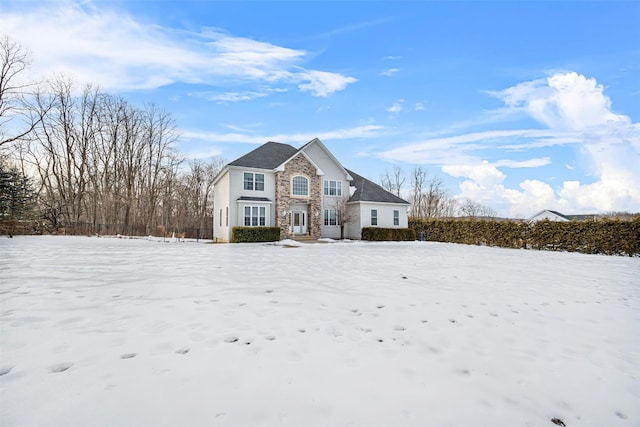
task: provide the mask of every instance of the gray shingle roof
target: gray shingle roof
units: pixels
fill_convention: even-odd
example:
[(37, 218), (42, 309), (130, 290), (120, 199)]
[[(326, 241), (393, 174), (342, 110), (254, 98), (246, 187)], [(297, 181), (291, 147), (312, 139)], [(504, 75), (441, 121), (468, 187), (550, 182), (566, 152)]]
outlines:
[(228, 164), (231, 166), (235, 166), (266, 169), (274, 169), (295, 154), (299, 150), (289, 145), (275, 142), (268, 142)]
[(384, 189), (379, 185), (361, 176), (352, 171), (347, 169), (347, 172), (353, 177), (353, 181), (351, 181), (351, 185), (356, 187), (356, 190), (349, 200), (349, 202), (360, 201), (390, 203), (396, 203), (409, 204), (408, 202)]
[[(234, 166), (265, 169), (275, 169), (307, 145), (298, 150), (290, 145), (270, 141), (228, 164)], [(377, 184), (347, 169), (347, 171), (353, 179), (350, 184), (356, 187), (356, 191), (349, 199), (350, 202), (358, 201), (409, 204), (408, 202), (387, 191)]]

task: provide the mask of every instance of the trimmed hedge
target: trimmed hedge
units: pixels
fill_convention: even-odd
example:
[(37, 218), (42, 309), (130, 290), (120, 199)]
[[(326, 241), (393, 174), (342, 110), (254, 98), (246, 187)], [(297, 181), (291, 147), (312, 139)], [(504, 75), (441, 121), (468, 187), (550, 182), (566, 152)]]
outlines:
[(253, 227), (237, 226), (232, 228), (232, 242), (236, 243), (259, 242), (265, 242), (280, 241), (280, 227)]
[(377, 241), (411, 241), (416, 240), (416, 233), (414, 229), (408, 228), (390, 228), (368, 227), (364, 227), (362, 230), (362, 240)]
[(415, 230), (416, 234), (425, 233), (426, 240), (444, 242), (505, 247), (577, 252), (593, 254), (640, 256), (640, 216), (630, 221), (605, 218), (595, 221), (582, 221), (560, 222), (544, 220), (533, 223), (521, 221), (500, 221), (465, 219), (428, 219), (410, 218), (409, 227)]

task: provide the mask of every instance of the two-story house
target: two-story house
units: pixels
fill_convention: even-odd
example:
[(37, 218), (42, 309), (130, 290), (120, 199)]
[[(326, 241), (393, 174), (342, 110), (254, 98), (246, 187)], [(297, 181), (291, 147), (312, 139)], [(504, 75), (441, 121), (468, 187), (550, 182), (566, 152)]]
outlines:
[(390, 228), (406, 228), (408, 224), (407, 210), (409, 203), (369, 180), (344, 168), (317, 137), (298, 149), (289, 145), (275, 142), (268, 142), (245, 155), (227, 164), (214, 181), (214, 240), (226, 243), (231, 240), (232, 226), (268, 226), (281, 228), (281, 237), (302, 236), (341, 238), (341, 225), (344, 230), (344, 237), (360, 239), (362, 227), (375, 226)]

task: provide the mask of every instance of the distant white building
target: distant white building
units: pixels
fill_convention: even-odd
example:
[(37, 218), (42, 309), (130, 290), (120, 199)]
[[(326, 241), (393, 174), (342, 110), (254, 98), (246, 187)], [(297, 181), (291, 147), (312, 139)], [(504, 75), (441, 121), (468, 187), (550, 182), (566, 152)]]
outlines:
[(551, 210), (544, 210), (537, 213), (528, 219), (529, 222), (536, 222), (542, 220), (546, 220), (562, 222), (566, 222), (574, 220), (579, 221), (594, 221), (598, 219), (601, 215), (593, 214), (568, 215), (563, 214), (559, 212)]

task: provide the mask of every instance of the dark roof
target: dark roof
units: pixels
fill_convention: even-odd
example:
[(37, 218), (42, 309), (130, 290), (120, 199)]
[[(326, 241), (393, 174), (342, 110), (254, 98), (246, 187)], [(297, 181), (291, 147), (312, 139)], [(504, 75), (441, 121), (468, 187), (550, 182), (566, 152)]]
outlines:
[(409, 204), (408, 202), (384, 189), (379, 185), (347, 169), (347, 171), (353, 179), (350, 184), (356, 188), (356, 190), (349, 200), (349, 202), (360, 201), (373, 202)]
[(268, 142), (230, 163), (228, 164), (231, 166), (236, 166), (265, 169), (274, 169), (295, 154), (299, 150), (289, 145), (275, 142)]
[(256, 197), (242, 196), (238, 198), (237, 201), (248, 201), (267, 202), (271, 202), (271, 200), (269, 198), (265, 197)]
[(567, 219), (569, 218), (565, 215), (557, 211), (552, 210), (548, 210), (548, 212), (550, 212), (554, 214), (563, 218)]

